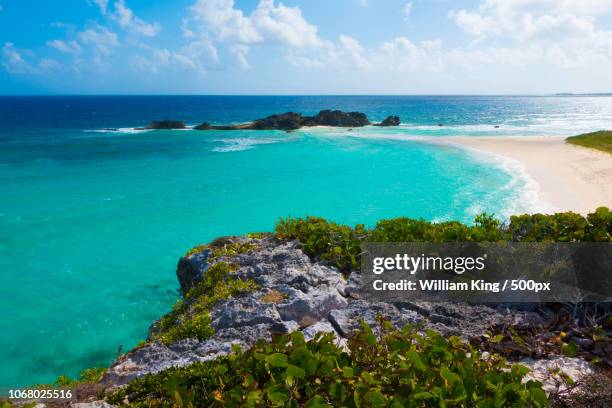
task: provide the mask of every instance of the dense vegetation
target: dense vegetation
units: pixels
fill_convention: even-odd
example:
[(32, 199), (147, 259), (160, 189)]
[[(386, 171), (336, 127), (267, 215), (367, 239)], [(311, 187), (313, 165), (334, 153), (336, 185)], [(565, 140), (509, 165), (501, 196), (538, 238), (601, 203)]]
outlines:
[(473, 225), (467, 225), (454, 221), (434, 223), (423, 220), (407, 218), (399, 218), (379, 221), (374, 228), (368, 229), (362, 224), (353, 227), (338, 224), (316, 217), (281, 219), (276, 226), (276, 233), (280, 238), (297, 239), (302, 243), (304, 251), (313, 258), (327, 261), (346, 273), (358, 268), (362, 242), (489, 242), (503, 241), (524, 242), (566, 242), (587, 241), (612, 242), (612, 210), (602, 207), (585, 217), (571, 212), (548, 215), (541, 214), (512, 216), (506, 225), (490, 215), (483, 214), (476, 217)]
[(565, 140), (569, 143), (582, 146), (599, 150), (612, 154), (612, 131), (600, 131), (596, 132), (570, 137)]
[(135, 380), (109, 398), (110, 402), (121, 406), (127, 400), (130, 405), (140, 407), (242, 406), (315, 407), (335, 406), (358, 407), (541, 407), (547, 405), (547, 399), (540, 383), (536, 381), (521, 382), (529, 370), (524, 366), (508, 364), (498, 356), (483, 358), (480, 352), (456, 337), (445, 338), (433, 331), (423, 332), (409, 325), (398, 331), (387, 322), (381, 322), (376, 334), (367, 324), (348, 341), (347, 350), (339, 347), (332, 334), (319, 334), (307, 343), (300, 331), (278, 337), (272, 342), (261, 341), (245, 352), (237, 350), (232, 354), (215, 360), (167, 370)]

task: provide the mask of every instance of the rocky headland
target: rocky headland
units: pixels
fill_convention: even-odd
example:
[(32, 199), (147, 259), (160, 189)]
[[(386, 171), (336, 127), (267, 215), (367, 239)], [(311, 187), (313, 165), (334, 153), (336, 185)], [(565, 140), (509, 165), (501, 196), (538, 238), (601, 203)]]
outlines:
[[(407, 324), (434, 330), (445, 336), (457, 336), (464, 340), (483, 344), (484, 348), (493, 352), (504, 351), (532, 370), (528, 377), (543, 382), (546, 392), (556, 392), (560, 389), (558, 379), (551, 375), (551, 370), (561, 369), (576, 381), (593, 373), (593, 366), (583, 359), (561, 354), (550, 354), (531, 344), (516, 345), (511, 341), (485, 345), (493, 332), (510, 328), (513, 333), (532, 333), (541, 332), (554, 325), (558, 315), (553, 308), (530, 305), (523, 308), (514, 308), (506, 304), (490, 305), (473, 305), (454, 303), (406, 301), (394, 303), (370, 302), (359, 295), (360, 272), (356, 271), (346, 274), (324, 262), (314, 260), (305, 253), (299, 241), (279, 239), (276, 235), (268, 234), (257, 237), (228, 237), (194, 249), (179, 260), (177, 276), (183, 298), (180, 313), (173, 312), (151, 325), (147, 342), (117, 359), (104, 375), (102, 382), (113, 387), (126, 384), (135, 379), (171, 368), (214, 359), (227, 354), (236, 346), (246, 349), (254, 345), (258, 339), (272, 340), (276, 336), (300, 330), (307, 341), (320, 332), (332, 333), (342, 348), (360, 327), (362, 320), (375, 327), (380, 317), (400, 328)], [(214, 265), (233, 265), (229, 274), (233, 280), (254, 284), (239, 294), (215, 301), (208, 309), (202, 309), (197, 291), (207, 274), (218, 272)], [(203, 311), (209, 315), (210, 337), (199, 339), (194, 336), (164, 336), (166, 324), (180, 325), (189, 319), (196, 319)], [(586, 339), (576, 339), (585, 343)]]

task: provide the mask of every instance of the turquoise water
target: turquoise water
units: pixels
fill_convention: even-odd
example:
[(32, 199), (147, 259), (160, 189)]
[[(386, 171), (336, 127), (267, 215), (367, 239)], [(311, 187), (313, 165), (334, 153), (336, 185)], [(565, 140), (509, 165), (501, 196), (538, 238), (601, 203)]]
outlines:
[[(612, 125), (611, 98), (522, 98), (261, 97), (58, 97), (54, 98), (0, 98), (0, 255), (2, 330), (0, 341), (0, 386), (15, 386), (50, 381), (62, 373), (73, 375), (85, 367), (108, 364), (120, 350), (126, 350), (145, 338), (148, 325), (171, 307), (176, 298), (175, 266), (179, 256), (191, 247), (218, 236), (273, 229), (274, 223), (281, 216), (321, 215), (347, 224), (372, 223), (383, 217), (408, 216), (434, 220), (457, 219), (468, 222), (481, 210), (503, 215), (538, 208), (529, 191), (529, 180), (509, 163), (484, 158), (450, 146), (422, 142), (439, 135), (506, 134), (570, 134)], [(308, 129), (292, 133), (260, 131), (134, 131), (130, 129), (156, 119), (175, 118), (191, 122), (238, 122), (288, 110), (310, 113), (326, 107), (365, 111), (374, 121), (399, 112), (404, 125), (393, 129)]]

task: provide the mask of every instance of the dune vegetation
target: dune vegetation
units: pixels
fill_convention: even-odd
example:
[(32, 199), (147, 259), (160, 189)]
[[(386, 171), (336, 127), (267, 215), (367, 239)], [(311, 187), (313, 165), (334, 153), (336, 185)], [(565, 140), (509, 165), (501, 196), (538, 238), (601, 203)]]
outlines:
[(606, 152), (612, 154), (612, 131), (608, 130), (603, 130), (596, 132), (578, 135), (579, 136), (573, 136), (566, 139), (567, 143), (573, 144)]

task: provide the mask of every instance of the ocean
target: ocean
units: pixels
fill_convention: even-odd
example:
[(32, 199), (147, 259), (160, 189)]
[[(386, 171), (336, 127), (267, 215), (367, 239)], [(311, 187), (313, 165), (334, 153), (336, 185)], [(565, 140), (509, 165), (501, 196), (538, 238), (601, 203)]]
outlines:
[[(179, 257), (190, 248), (218, 236), (272, 230), (279, 217), (315, 215), (350, 224), (363, 223), (372, 225), (381, 218), (406, 216), (438, 221), (454, 219), (470, 223), (475, 215), (484, 211), (505, 219), (512, 213), (546, 211), (545, 203), (539, 201), (532, 181), (519, 163), (464, 150), (436, 141), (439, 136), (567, 135), (612, 128), (612, 97), (372, 96), (43, 96), (39, 97), (0, 97), (0, 305), (3, 316), (0, 343), (0, 386), (22, 386), (53, 381), (59, 374), (75, 375), (84, 368), (104, 365), (146, 337), (148, 325), (168, 310), (177, 298), (175, 268)], [(403, 123), (395, 128), (326, 129), (314, 128), (288, 133), (277, 131), (134, 131), (153, 120), (177, 119), (193, 125), (203, 122), (236, 123), (287, 111), (315, 114), (323, 108), (365, 112), (373, 122), (396, 113)]]

